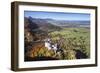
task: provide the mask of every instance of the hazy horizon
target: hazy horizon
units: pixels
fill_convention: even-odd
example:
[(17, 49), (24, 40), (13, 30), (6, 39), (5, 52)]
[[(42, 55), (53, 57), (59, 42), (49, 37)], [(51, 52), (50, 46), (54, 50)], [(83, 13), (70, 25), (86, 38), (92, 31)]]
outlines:
[(35, 11), (24, 11), (24, 17), (30, 17), (40, 19), (48, 19), (61, 20), (74, 21), (90, 21), (90, 14), (84, 13), (71, 13), (65, 12), (67, 13), (63, 12), (49, 12)]

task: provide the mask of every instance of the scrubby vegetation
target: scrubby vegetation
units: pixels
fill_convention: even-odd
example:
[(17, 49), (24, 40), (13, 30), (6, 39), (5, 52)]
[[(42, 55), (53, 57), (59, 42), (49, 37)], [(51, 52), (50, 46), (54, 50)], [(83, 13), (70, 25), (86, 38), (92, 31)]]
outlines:
[(90, 42), (89, 44), (90, 40), (89, 29), (85, 28), (68, 28), (64, 29), (60, 31), (51, 32), (48, 34), (52, 41), (52, 43), (56, 43), (60, 44), (60, 48), (62, 48), (64, 52), (63, 56), (62, 53), (60, 53), (56, 55), (55, 54), (53, 50), (49, 50), (44, 46), (44, 42), (41, 42), (37, 44), (36, 43), (31, 46), (33, 46), (31, 50), (27, 52), (27, 56), (34, 58), (35, 57), (49, 57), (59, 59), (68, 59), (66, 60), (75, 59), (80, 59), (85, 58), (83, 59), (91, 57), (90, 56)]
[[(90, 58), (90, 28), (84, 27), (69, 27), (57, 26), (50, 24), (49, 25), (46, 21), (43, 25), (43, 22), (40, 23), (42, 24), (35, 23), (35, 26), (37, 25), (36, 29), (33, 25), (34, 25), (34, 24), (32, 21), (30, 26), (29, 18), (25, 20), (25, 26), (26, 24), (25, 29), (25, 61), (35, 61), (39, 60), (37, 61), (46, 60), (66, 60), (81, 59), (85, 59)], [(56, 54), (54, 50), (49, 50), (46, 46), (45, 48), (45, 44), (44, 40), (47, 38), (50, 38), (52, 43), (53, 44), (57, 43), (59, 46), (61, 50), (60, 52), (56, 52)], [(34, 27), (31, 27), (32, 26)]]
[[(65, 60), (66, 58), (69, 59), (84, 58), (89, 58), (90, 56), (90, 45), (89, 41), (90, 43), (90, 38), (89, 29), (85, 28), (66, 28), (60, 31), (51, 32), (50, 35), (51, 36), (53, 41), (56, 42), (54, 41), (58, 41), (58, 43), (59, 43), (61, 48), (65, 51), (66, 51)], [(73, 56), (73, 58), (70, 57)]]

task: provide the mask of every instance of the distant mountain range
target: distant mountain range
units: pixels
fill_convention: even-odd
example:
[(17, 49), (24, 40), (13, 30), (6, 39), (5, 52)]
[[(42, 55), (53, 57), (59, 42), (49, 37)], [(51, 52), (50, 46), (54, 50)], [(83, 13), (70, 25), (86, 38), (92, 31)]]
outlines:
[(25, 23), (25, 27), (27, 27), (34, 31), (37, 30), (35, 31), (39, 30), (44, 31), (48, 32), (46, 31), (50, 32), (48, 31), (61, 30), (62, 28), (73, 27), (88, 27), (89, 29), (90, 25), (90, 21), (75, 21), (71, 20), (73, 21), (63, 20), (58, 20), (50, 19), (46, 18), (48, 19), (35, 18), (29, 17), (25, 17), (25, 21), (24, 19)]
[(46, 21), (54, 25), (62, 27), (64, 26), (65, 27), (90, 27), (90, 21), (81, 21), (69, 20), (59, 20), (47, 19), (43, 19)]

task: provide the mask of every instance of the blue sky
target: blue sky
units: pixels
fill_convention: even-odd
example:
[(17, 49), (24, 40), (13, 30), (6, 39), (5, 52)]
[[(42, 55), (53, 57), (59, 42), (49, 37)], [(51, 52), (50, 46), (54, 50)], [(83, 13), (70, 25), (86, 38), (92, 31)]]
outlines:
[(61, 12), (49, 12), (35, 11), (24, 11), (24, 16), (27, 17), (31, 16), (31, 17), (35, 18), (39, 18), (46, 19), (47, 18), (59, 20), (76, 20), (80, 21), (83, 20), (81, 21), (86, 20), (86, 21), (90, 20), (90, 14), (85, 13), (87, 14), (83, 13), (69, 13), (65, 12), (67, 13)]

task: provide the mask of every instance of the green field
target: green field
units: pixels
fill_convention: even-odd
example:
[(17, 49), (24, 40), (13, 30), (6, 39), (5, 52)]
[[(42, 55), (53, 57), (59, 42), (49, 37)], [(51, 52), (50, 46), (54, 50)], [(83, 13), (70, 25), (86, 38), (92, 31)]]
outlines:
[[(77, 55), (80, 56), (81, 56), (81, 53), (82, 53), (85, 54), (87, 59), (88, 58), (90, 57), (90, 32), (89, 28), (63, 28), (62, 30), (58, 31), (56, 31), (49, 33), (49, 35), (54, 43), (59, 43), (61, 48), (64, 50), (65, 50), (66, 53), (65, 54), (64, 60), (65, 59), (71, 59), (70, 57), (72, 56), (70, 55), (74, 56), (73, 55), (75, 56), (73, 57), (72, 58), (72, 60), (73, 59), (77, 57), (75, 55), (77, 52), (78, 51), (82, 52), (79, 54)], [(84, 57), (79, 57), (82, 58)]]

